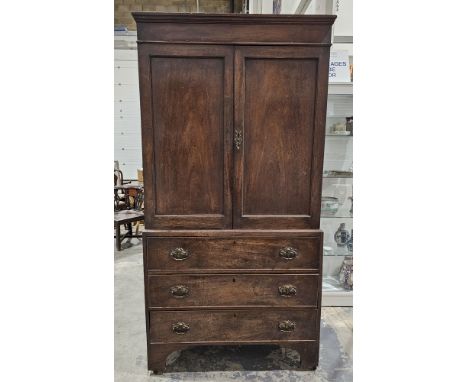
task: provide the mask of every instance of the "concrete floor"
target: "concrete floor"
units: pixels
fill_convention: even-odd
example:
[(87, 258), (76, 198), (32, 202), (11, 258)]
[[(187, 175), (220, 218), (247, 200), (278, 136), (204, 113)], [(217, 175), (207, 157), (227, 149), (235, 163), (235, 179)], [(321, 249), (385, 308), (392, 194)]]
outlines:
[(141, 240), (132, 238), (131, 242), (123, 242), (123, 251), (115, 252), (115, 302), (114, 306), (115, 318), (115, 357), (115, 382), (166, 381), (253, 381), (298, 382), (302, 381), (325, 382), (352, 382), (352, 308), (322, 308), (320, 359), (319, 367), (313, 372), (298, 371), (293, 369), (299, 362), (299, 355), (294, 351), (273, 346), (231, 347), (200, 347), (171, 354), (166, 374), (160, 375), (150, 375), (146, 368), (146, 342), (144, 310), (142, 247)]

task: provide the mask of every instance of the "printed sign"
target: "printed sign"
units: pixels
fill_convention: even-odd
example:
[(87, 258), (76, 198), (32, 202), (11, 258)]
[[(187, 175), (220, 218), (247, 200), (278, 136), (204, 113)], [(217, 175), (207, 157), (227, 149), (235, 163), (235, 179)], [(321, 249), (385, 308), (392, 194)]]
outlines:
[(330, 53), (329, 76), (329, 82), (351, 82), (349, 63), (349, 57), (347, 51), (332, 51)]

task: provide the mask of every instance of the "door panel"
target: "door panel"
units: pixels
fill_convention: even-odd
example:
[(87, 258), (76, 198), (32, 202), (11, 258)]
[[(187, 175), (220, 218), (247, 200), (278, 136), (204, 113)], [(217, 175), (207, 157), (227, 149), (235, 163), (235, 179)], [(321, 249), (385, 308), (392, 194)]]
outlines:
[(156, 215), (174, 215), (223, 214), (223, 206), (223, 82), (224, 58), (156, 57), (151, 60), (154, 123), (157, 130), (154, 143), (155, 151), (156, 195)]
[(316, 60), (262, 59), (251, 58), (245, 61), (244, 151), (243, 192), (244, 196), (243, 213), (247, 215), (308, 215), (310, 202), (310, 174), (312, 143), (313, 110), (315, 93), (316, 67)]
[(235, 53), (235, 135), (242, 138), (242, 143), (236, 146), (235, 155), (236, 175), (235, 179), (234, 226), (238, 228), (319, 228), (320, 200), (311, 196), (320, 194), (322, 167), (321, 152), (323, 152), (324, 119), (326, 108), (326, 95), (328, 79), (328, 71), (324, 69), (324, 63), (328, 64), (324, 48), (284, 47), (238, 47)]
[(216, 47), (192, 46), (163, 46), (152, 44), (141, 44), (140, 49), (141, 70), (151, 78), (149, 82), (142, 81), (140, 87), (151, 85), (141, 95), (143, 104), (150, 110), (148, 119), (142, 122), (143, 126), (144, 142), (151, 142), (144, 149), (145, 183), (145, 224), (150, 228), (232, 228), (231, 176), (232, 158), (232, 48), (220, 46)]

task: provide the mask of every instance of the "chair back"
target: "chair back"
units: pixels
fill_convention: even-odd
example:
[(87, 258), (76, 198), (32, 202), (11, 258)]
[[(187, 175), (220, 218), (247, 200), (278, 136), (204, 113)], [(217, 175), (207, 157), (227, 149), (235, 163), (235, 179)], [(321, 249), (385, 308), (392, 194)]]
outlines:
[(131, 187), (126, 189), (127, 199), (129, 200), (128, 204), (130, 207), (132, 209), (141, 211), (143, 208), (144, 197), (144, 193), (143, 188), (139, 187), (135, 187), (135, 188)]
[(123, 175), (122, 171), (118, 169), (114, 169), (114, 186), (119, 186), (123, 185)]
[(143, 210), (144, 198), (144, 192), (142, 187), (138, 186), (133, 187), (131, 186), (122, 187), (114, 188), (114, 211), (125, 210), (135, 210), (139, 211)]

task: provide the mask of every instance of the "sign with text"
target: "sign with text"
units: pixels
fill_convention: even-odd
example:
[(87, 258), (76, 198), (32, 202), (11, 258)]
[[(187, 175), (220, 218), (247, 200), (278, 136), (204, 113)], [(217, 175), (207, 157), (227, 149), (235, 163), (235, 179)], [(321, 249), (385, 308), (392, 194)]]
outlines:
[(351, 82), (348, 51), (330, 51), (329, 78), (329, 82)]

